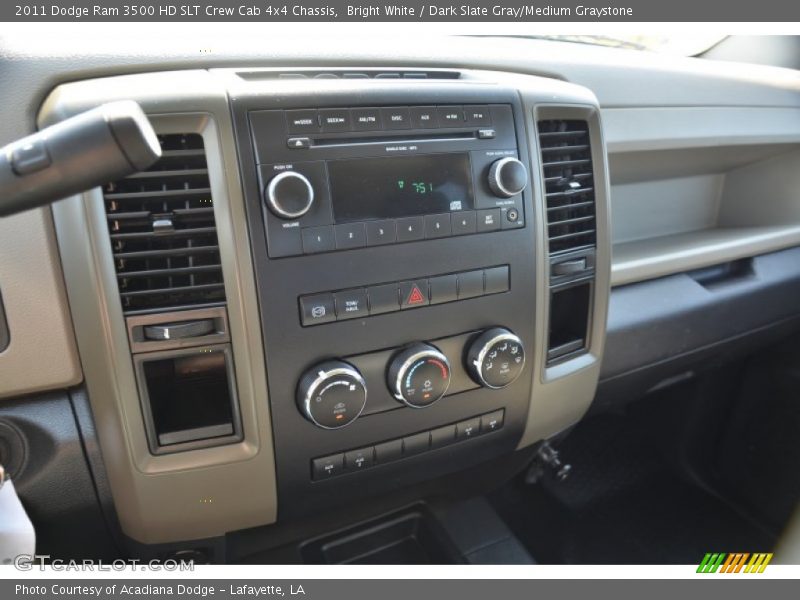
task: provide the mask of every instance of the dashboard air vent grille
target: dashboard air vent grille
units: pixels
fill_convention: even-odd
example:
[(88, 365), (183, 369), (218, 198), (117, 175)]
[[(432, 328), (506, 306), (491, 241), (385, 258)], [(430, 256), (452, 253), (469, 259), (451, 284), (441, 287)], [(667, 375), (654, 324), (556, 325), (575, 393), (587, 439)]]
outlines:
[(108, 184), (103, 191), (110, 239), (123, 309), (125, 314), (221, 303), (225, 298), (215, 221), (203, 139), (199, 134), (171, 134), (159, 136), (163, 157), (150, 169)]
[(589, 130), (587, 122), (580, 120), (544, 120), (538, 122), (538, 128), (546, 197), (549, 248), (550, 254), (596, 246), (596, 233), (594, 187)]

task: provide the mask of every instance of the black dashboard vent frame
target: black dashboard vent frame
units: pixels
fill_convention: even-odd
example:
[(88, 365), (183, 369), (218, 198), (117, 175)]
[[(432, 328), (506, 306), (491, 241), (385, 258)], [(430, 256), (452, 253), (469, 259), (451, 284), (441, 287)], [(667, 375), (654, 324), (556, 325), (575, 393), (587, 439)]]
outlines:
[(583, 249), (596, 248), (597, 238), (593, 164), (591, 154), (591, 142), (588, 122), (584, 120), (568, 119), (548, 119), (537, 122), (546, 204), (549, 252), (551, 256)]
[(124, 314), (128, 315), (221, 305), (225, 303), (225, 292), (204, 142), (200, 133), (158, 135), (163, 155), (150, 169), (108, 184), (102, 190), (120, 297)]

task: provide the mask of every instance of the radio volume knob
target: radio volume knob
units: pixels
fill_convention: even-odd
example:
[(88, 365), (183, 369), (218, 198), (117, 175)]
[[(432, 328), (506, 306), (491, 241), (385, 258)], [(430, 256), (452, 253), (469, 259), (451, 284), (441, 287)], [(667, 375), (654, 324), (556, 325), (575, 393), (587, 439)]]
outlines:
[(365, 382), (359, 371), (348, 363), (338, 360), (329, 360), (316, 365), (302, 376), (298, 385), (297, 396), (298, 407), (305, 417), (318, 426), (325, 429), (337, 429), (352, 423), (362, 412), (366, 404), (367, 391)]
[(296, 219), (307, 213), (313, 205), (314, 199), (314, 190), (310, 181), (301, 173), (294, 171), (285, 171), (272, 178), (266, 186), (265, 195), (270, 210), (277, 216), (284, 219)]
[(485, 331), (476, 337), (470, 346), (467, 353), (467, 367), (473, 379), (482, 386), (494, 389), (499, 389), (507, 386), (517, 379), (522, 372), (525, 362), (525, 353), (522, 341), (517, 335), (504, 328), (496, 327)]
[(521, 161), (512, 157), (507, 157), (498, 160), (493, 163), (490, 168), (488, 178), (488, 184), (492, 192), (498, 197), (509, 198), (520, 193), (527, 187), (528, 179), (528, 175), (527, 170)]

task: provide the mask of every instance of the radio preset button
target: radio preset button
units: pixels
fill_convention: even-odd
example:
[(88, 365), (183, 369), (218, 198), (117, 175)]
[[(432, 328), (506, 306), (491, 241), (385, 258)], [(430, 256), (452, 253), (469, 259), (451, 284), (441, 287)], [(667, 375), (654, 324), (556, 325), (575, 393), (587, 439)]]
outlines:
[(304, 296), (300, 298), (301, 317), (301, 322), (303, 326), (308, 326), (331, 322), (336, 320), (334, 300), (333, 294), (328, 293), (309, 296)]
[(438, 119), (437, 108), (434, 106), (420, 106), (410, 108), (411, 120), (412, 129), (421, 129), (438, 128)]
[(302, 230), (303, 251), (307, 254), (311, 254), (331, 251), (335, 249), (335, 244), (333, 226), (319, 226), (321, 227), (306, 228)]
[(501, 219), (501, 209), (497, 208), (482, 210), (477, 211), (477, 232), (480, 233), (495, 231), (500, 230), (502, 226)]
[(349, 131), (351, 127), (350, 114), (349, 109), (327, 109), (319, 111), (320, 121), (321, 121), (322, 131), (326, 133), (335, 132)]
[(450, 236), (451, 232), (451, 222), (450, 213), (445, 214), (431, 215), (425, 215), (425, 238), (432, 239)]
[(353, 129), (357, 131), (371, 131), (381, 129), (381, 123), (380, 110), (377, 108), (360, 108), (360, 109), (351, 109), (351, 117), (353, 125)]
[(364, 247), (366, 243), (365, 223), (348, 223), (335, 226), (335, 240), (337, 249), (348, 249)]
[(476, 213), (473, 211), (460, 211), (451, 214), (451, 229), (452, 235), (463, 235), (476, 233)]
[(489, 112), (489, 107), (485, 105), (473, 105), (471, 106), (465, 106), (465, 120), (467, 125), (474, 126), (486, 126), (491, 125), (491, 116)]
[(464, 111), (462, 106), (441, 106), (437, 109), (439, 120), (439, 125), (442, 127), (460, 127), (464, 126)]
[(368, 316), (368, 305), (367, 294), (364, 289), (354, 289), (334, 293), (337, 320), (344, 320), (364, 317)]
[(319, 129), (318, 114), (316, 110), (291, 110), (286, 112), (287, 126), (289, 134), (312, 133), (318, 133)]
[(393, 107), (381, 109), (381, 113), (385, 129), (410, 129), (411, 125), (410, 120), (410, 112), (408, 107)]
[(376, 246), (395, 243), (397, 235), (397, 223), (393, 220), (383, 220), (379, 221), (371, 221), (366, 223), (367, 246)]
[(402, 218), (397, 220), (397, 242), (406, 242), (420, 240), (424, 238), (424, 219), (421, 215), (416, 217), (410, 217)]

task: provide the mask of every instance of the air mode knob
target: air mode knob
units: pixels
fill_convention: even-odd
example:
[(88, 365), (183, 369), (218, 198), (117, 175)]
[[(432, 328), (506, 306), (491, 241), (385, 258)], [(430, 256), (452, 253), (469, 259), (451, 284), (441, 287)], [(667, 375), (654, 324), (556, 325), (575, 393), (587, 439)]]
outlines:
[(467, 355), (467, 367), (470, 374), (475, 381), (483, 386), (494, 389), (499, 389), (507, 386), (517, 379), (523, 370), (525, 362), (524, 346), (520, 338), (506, 328), (496, 327), (485, 331), (476, 337), (470, 346)]
[(388, 375), (388, 387), (396, 399), (413, 408), (423, 408), (431, 405), (445, 394), (450, 384), (451, 372), (449, 363), (444, 354), (430, 344), (422, 343), (415, 343), (397, 353), (390, 364)]
[(337, 429), (352, 423), (361, 413), (365, 407), (367, 394), (366, 384), (360, 372), (350, 364), (340, 360), (330, 360), (318, 364), (303, 375), (298, 385), (297, 396), (298, 406), (303, 415), (316, 425), (325, 429)]
[(284, 171), (272, 178), (267, 185), (265, 192), (266, 200), (271, 211), (277, 216), (283, 219), (293, 219), (301, 217), (309, 211), (314, 201), (314, 189), (309, 180), (301, 173), (294, 171)]
[(527, 170), (521, 161), (512, 157), (507, 157), (498, 160), (493, 163), (490, 168), (488, 178), (488, 183), (491, 190), (497, 197), (509, 198), (520, 193), (527, 187), (528, 179), (528, 175)]

